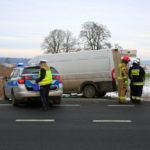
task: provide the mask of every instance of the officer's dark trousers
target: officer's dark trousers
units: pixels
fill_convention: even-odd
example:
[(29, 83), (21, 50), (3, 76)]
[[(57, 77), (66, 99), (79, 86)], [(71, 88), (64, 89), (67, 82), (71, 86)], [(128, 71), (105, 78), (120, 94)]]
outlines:
[(50, 84), (47, 85), (41, 86), (40, 87), (40, 96), (43, 108), (46, 109), (47, 109), (49, 105), (48, 100), (48, 95), (50, 88)]
[(137, 85), (132, 85), (131, 83), (130, 87), (131, 93), (130, 92), (131, 96), (131, 101), (133, 102), (137, 102), (138, 103), (139, 102), (140, 103), (142, 99), (141, 96), (142, 96), (143, 86), (139, 85), (141, 86)]

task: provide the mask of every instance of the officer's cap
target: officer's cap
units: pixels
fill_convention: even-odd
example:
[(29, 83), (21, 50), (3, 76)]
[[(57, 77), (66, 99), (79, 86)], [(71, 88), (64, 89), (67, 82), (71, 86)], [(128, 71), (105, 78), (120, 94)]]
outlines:
[(40, 64), (47, 63), (47, 61), (45, 60), (40, 60)]

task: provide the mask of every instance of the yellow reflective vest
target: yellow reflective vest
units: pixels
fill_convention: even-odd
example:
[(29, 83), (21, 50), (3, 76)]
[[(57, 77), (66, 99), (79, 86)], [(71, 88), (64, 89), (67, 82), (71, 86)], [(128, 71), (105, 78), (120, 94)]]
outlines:
[[(46, 69), (46, 74), (44, 79), (38, 83), (40, 86), (47, 85), (52, 83), (52, 74), (50, 69), (48, 69), (47, 71)], [(40, 77), (40, 73), (39, 71), (39, 75)]]

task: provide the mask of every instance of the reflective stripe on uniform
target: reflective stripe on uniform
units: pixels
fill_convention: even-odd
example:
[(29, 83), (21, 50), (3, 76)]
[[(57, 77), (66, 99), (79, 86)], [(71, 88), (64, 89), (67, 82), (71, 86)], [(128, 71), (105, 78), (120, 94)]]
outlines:
[(138, 101), (142, 100), (142, 97), (134, 96), (132, 96), (132, 99), (135, 100), (140, 100)]
[(123, 78), (122, 77), (118, 77), (118, 80), (122, 80)]
[(140, 70), (138, 69), (132, 69), (131, 74), (133, 76), (139, 76), (140, 74)]
[(133, 82), (133, 85), (138, 86), (143, 86), (145, 84), (142, 82)]
[(125, 100), (125, 97), (119, 96), (120, 101), (121, 100)]
[(118, 100), (120, 103), (124, 103), (125, 101), (125, 97), (122, 97), (120, 95)]

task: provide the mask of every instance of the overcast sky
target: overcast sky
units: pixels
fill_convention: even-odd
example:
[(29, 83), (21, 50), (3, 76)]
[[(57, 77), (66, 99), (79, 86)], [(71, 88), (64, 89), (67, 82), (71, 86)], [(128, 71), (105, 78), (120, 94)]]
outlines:
[(125, 49), (136, 49), (138, 52), (138, 56), (144, 59), (150, 59), (150, 0), (85, 0), (0, 0), (0, 56), (13, 57), (32, 57), (43, 53), (39, 45), (43, 42), (44, 37), (48, 35), (51, 30), (56, 29), (70, 30), (77, 36), (82, 28), (82, 24), (87, 21), (93, 21), (107, 26), (112, 36), (110, 39), (110, 43), (117, 43)]

